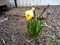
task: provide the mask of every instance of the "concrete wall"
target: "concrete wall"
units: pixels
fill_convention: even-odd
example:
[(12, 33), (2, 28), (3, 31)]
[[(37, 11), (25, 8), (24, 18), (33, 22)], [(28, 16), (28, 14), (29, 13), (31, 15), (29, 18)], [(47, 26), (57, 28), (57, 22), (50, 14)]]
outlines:
[(0, 0), (0, 6), (3, 5), (7, 4), (6, 3), (6, 0)]
[(8, 7), (15, 7), (15, 5), (14, 0), (6, 0)]
[[(47, 4), (52, 5), (60, 5), (60, 0), (17, 0), (18, 7), (23, 6), (30, 6), (43, 5), (49, 5)], [(13, 6), (15, 6), (14, 1), (15, 0), (6, 0), (10, 3), (7, 3)]]

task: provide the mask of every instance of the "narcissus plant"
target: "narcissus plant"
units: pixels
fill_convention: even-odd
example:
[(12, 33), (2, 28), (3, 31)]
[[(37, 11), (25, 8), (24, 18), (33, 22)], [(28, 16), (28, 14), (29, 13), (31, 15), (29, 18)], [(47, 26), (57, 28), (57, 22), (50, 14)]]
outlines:
[[(27, 29), (28, 29), (28, 32), (34, 39), (38, 38), (39, 35), (39, 36), (42, 30), (44, 27), (52, 28), (45, 23), (43, 22), (43, 23), (40, 22), (42, 21), (43, 19), (40, 18), (40, 17), (38, 17), (35, 15), (35, 8), (33, 8), (30, 10), (25, 11), (25, 16), (27, 21)], [(44, 12), (47, 9), (48, 6), (42, 10), (42, 12), (40, 14), (41, 17)], [(41, 20), (40, 20), (41, 19)]]

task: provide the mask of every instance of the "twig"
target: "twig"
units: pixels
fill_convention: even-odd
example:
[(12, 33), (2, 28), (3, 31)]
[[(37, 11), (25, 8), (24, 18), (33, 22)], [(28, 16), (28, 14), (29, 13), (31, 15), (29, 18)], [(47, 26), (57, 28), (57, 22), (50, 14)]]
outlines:
[(2, 41), (4, 45), (5, 45), (5, 42), (3, 38), (2, 37)]
[(0, 22), (2, 22), (8, 20), (8, 18), (3, 18), (5, 19), (1, 19)]

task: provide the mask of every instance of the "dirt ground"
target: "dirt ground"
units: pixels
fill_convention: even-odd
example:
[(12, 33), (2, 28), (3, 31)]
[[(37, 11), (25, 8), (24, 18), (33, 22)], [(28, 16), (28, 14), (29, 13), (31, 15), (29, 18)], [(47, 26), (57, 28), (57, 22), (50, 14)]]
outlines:
[[(38, 39), (35, 41), (28, 35), (26, 25), (26, 20), (24, 16), (24, 12), (29, 9), (31, 9), (31, 7), (25, 7), (15, 8), (11, 8), (8, 12), (4, 12), (7, 14), (2, 14), (2, 16), (0, 16), (0, 45), (60, 45), (60, 6), (50, 6), (44, 13), (42, 17), (47, 19), (45, 20), (48, 25), (52, 26), (53, 30), (50, 30), (46, 28), (47, 29), (43, 29)], [(44, 7), (43, 6), (39, 7), (41, 6), (37, 6), (35, 12), (36, 10), (36, 14), (38, 17), (41, 11)]]

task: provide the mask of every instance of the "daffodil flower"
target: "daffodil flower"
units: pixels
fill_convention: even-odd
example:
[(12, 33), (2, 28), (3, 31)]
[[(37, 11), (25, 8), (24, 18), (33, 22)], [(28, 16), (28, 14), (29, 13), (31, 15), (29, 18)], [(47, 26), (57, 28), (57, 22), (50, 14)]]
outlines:
[(30, 9), (32, 10), (27, 10), (25, 13), (26, 20), (30, 20), (34, 17), (34, 13), (33, 12), (34, 8)]

